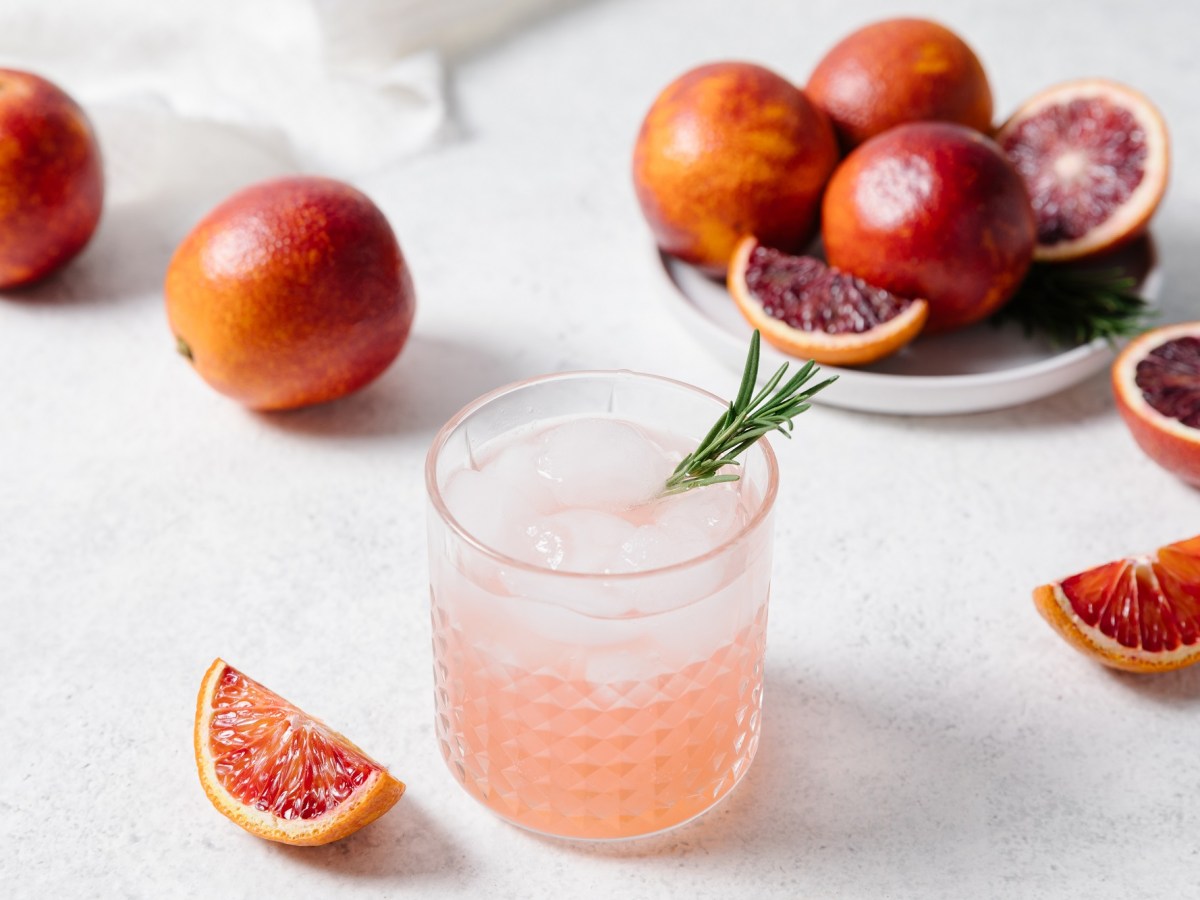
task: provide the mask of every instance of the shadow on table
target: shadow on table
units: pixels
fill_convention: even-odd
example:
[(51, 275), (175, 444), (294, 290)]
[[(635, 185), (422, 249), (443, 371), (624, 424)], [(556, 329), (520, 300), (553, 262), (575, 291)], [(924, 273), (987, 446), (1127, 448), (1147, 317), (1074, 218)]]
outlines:
[(1164, 271), (1163, 289), (1159, 304), (1162, 312), (1161, 322), (1196, 320), (1199, 316), (1195, 297), (1194, 286), (1200, 278), (1200, 258), (1195, 249), (1200, 239), (1200, 230), (1191, 214), (1167, 207), (1156, 220), (1154, 238)]
[(174, 235), (165, 229), (159, 209), (151, 202), (134, 202), (115, 205), (105, 209), (98, 230), (82, 253), (58, 271), (33, 284), (4, 291), (0, 297), (11, 302), (51, 306), (64, 310), (79, 306), (104, 307), (129, 302), (145, 302), (148, 294), (161, 303), (164, 276), (174, 248)]
[(520, 377), (509, 356), (501, 356), (495, 347), (489, 348), (456, 340), (413, 333), (396, 362), (379, 379), (359, 392), (332, 402), (294, 411), (256, 414), (266, 423), (285, 431), (318, 437), (383, 437), (400, 434), (433, 432), (467, 403), (484, 393)]
[(829, 409), (834, 413), (851, 417), (889, 431), (899, 430), (934, 434), (984, 434), (1022, 430), (1046, 430), (1075, 427), (1090, 421), (1116, 415), (1107, 369), (1073, 387), (1039, 400), (1012, 407), (970, 414), (897, 416), (837, 409)]
[(1158, 703), (1164, 706), (1184, 709), (1200, 705), (1200, 665), (1169, 672), (1149, 674), (1141, 674), (1108, 669), (1104, 670), (1110, 678), (1124, 689), (1139, 695), (1148, 701)]
[(103, 212), (94, 236), (79, 256), (40, 282), (0, 294), (0, 299), (42, 305), (57, 310), (114, 306), (132, 303), (163, 303), (163, 279), (176, 246), (208, 210), (245, 185), (294, 171), (287, 146), (277, 134), (229, 124), (193, 119), (178, 114), (158, 98), (148, 96), (89, 106), (89, 112), (98, 130), (105, 161), (106, 193)]
[(293, 847), (275, 845), (276, 850), (298, 864), (321, 869), (348, 877), (370, 879), (392, 879), (419, 876), (426, 882), (431, 876), (443, 881), (456, 879), (464, 852), (449, 834), (413, 799), (406, 797), (378, 821), (345, 839), (320, 847)]
[[(889, 854), (901, 840), (910, 846), (927, 842), (920, 850), (932, 859), (957, 837), (965, 816), (973, 823), (983, 807), (973, 783), (980, 754), (969, 733), (948, 733), (935, 723), (912, 722), (910, 730), (898, 729), (890, 711), (808, 682), (800, 683), (768, 675), (765, 696), (767, 711), (760, 750), (745, 778), (719, 805), (695, 821), (664, 835), (628, 842), (566, 844), (572, 851), (595, 857), (619, 859), (663, 857), (737, 860), (748, 866), (774, 865), (784, 860), (853, 857), (860, 863), (874, 853)], [(936, 752), (921, 752), (932, 745)]]

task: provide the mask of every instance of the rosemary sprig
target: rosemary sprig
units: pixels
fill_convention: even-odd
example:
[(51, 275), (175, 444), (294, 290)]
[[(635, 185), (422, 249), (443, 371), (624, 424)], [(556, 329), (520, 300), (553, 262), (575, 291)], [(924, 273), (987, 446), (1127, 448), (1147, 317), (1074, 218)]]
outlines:
[(1028, 338), (1036, 332), (1045, 334), (1054, 345), (1073, 346), (1089, 343), (1098, 337), (1110, 341), (1138, 334), (1146, 328), (1153, 312), (1136, 291), (1137, 279), (1120, 269), (1086, 270), (1067, 268), (1061, 265), (1034, 263), (1016, 294), (991, 319), (996, 326), (1011, 320), (1020, 325)]
[(767, 433), (777, 431), (789, 439), (794, 417), (809, 409), (812, 397), (836, 380), (836, 375), (808, 389), (800, 390), (820, 371), (813, 361), (808, 361), (784, 384), (779, 386), (790, 364), (785, 363), (756, 394), (760, 349), (760, 332), (754, 330), (740, 386), (736, 398), (695, 449), (682, 460), (666, 482), (663, 496), (681, 493), (697, 487), (739, 480), (739, 474), (719, 472), (725, 466), (738, 464), (737, 457)]

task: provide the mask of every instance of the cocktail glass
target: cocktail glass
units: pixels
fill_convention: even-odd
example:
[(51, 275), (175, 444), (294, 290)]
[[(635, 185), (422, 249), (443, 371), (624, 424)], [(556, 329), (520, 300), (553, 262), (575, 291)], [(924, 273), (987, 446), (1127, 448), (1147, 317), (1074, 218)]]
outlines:
[(742, 458), (740, 489), (750, 504), (745, 526), (702, 556), (657, 569), (622, 575), (559, 572), (515, 560), (477, 540), (456, 521), (442, 494), (450, 476), (471, 463), (486, 443), (532, 423), (568, 416), (616, 417), (697, 442), (726, 406), (719, 398), (689, 385), (656, 376), (614, 371), (548, 375), (498, 389), (469, 404), (442, 428), (428, 453), (426, 472), (437, 739), (449, 769), (469, 793), (499, 816), (535, 832), (575, 839), (621, 839), (657, 833), (693, 819), (722, 799), (746, 773), (759, 743), (777, 469), (775, 458), (766, 440), (753, 445)]

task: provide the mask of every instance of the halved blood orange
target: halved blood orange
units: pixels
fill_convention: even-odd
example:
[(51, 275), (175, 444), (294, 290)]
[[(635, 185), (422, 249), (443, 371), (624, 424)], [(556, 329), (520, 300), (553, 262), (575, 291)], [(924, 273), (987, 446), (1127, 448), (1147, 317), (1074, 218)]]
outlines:
[(1200, 321), (1160, 327), (1147, 332), (1127, 344), (1112, 365), (1112, 382), (1117, 408), (1136, 442), (1147, 455), (1161, 466), (1192, 485), (1200, 486)]
[(808, 256), (795, 256), (764, 246), (752, 235), (740, 240), (729, 266), (727, 286), (740, 311), (768, 342), (790, 354), (828, 365), (856, 365), (870, 362), (895, 352), (916, 337), (928, 317), (929, 308), (926, 300), (902, 298)]
[(197, 766), (204, 790), (218, 810), (249, 832), (265, 839), (296, 845), (320, 845), (343, 838), (369, 824), (395, 805), (406, 787), (344, 737), (218, 658), (206, 673), (199, 694), (195, 720), (194, 743)]
[(1048, 88), (1027, 101), (999, 130), (995, 138), (1024, 179), (1033, 202), (1039, 235), (1034, 258), (1049, 261), (1074, 259), (1099, 254), (1127, 242), (1143, 232), (1165, 193), (1169, 166), (1169, 138), (1162, 115), (1144, 95), (1131, 88), (1105, 79), (1080, 79)]
[(1107, 666), (1137, 672), (1163, 671), (1184, 667), (1200, 660), (1200, 536), (1161, 547), (1155, 554), (1120, 559), (1037, 588), (1032, 596), (1038, 610), (1048, 623), (1075, 648)]

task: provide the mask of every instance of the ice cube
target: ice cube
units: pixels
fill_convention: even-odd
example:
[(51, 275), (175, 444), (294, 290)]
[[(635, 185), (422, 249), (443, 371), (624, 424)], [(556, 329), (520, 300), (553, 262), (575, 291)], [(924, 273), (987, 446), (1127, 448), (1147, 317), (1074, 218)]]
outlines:
[(654, 440), (630, 423), (604, 418), (589, 418), (565, 422), (550, 429), (543, 435), (537, 465), (539, 474), (551, 483), (557, 499), (564, 506), (616, 511), (647, 501), (660, 489), (671, 471), (670, 457)]
[(467, 533), (486, 546), (509, 555), (523, 545), (522, 539), (526, 530), (538, 517), (537, 511), (511, 484), (493, 476), (489, 472), (465, 469), (457, 472), (449, 479), (442, 492), (444, 501), (451, 514)]
[(538, 458), (540, 448), (536, 441), (516, 440), (504, 444), (490, 454), (485, 450), (479, 465), (480, 469), (512, 486), (530, 506), (542, 513), (552, 512), (556, 506), (556, 500), (550, 484), (538, 474)]
[(736, 488), (729, 485), (712, 485), (655, 500), (649, 509), (651, 521), (631, 534), (622, 545), (614, 571), (644, 571), (671, 565), (701, 556), (719, 546), (733, 536), (744, 522), (745, 517)]
[(582, 644), (590, 644), (592, 639), (603, 640), (592, 628), (589, 632), (588, 620), (617, 618), (636, 607), (624, 585), (601, 574), (593, 575), (563, 574), (509, 566), (498, 568), (498, 579), (505, 593), (528, 604), (522, 611), (523, 626), (533, 633)]
[(698, 550), (702, 553), (702, 543), (690, 535), (673, 535), (658, 524), (642, 525), (622, 544), (614, 571), (639, 572), (664, 567), (697, 555)]
[(671, 535), (678, 535), (689, 540), (699, 539), (707, 544), (706, 550), (714, 548), (732, 536), (745, 520), (736, 483), (726, 483), (691, 489), (681, 494), (664, 497), (656, 503), (655, 522)]
[(564, 536), (564, 552), (561, 568), (567, 571), (586, 573), (607, 573), (612, 571), (623, 543), (635, 530), (635, 526), (615, 514), (589, 509), (575, 509), (562, 512), (550, 517), (551, 526), (555, 532)]
[(563, 568), (567, 547), (567, 540), (562, 530), (550, 519), (538, 519), (525, 526), (516, 544), (515, 556), (525, 562), (553, 570)]
[(655, 618), (646, 633), (654, 637), (660, 655), (671, 670), (677, 671), (688, 665), (708, 660), (723, 646), (732, 643), (753, 616), (758, 604), (746, 594), (749, 576), (742, 576), (715, 590), (712, 583), (702, 586), (680, 582), (675, 578), (676, 597), (692, 601), (675, 609), (671, 615), (662, 617), (663, 628)]

